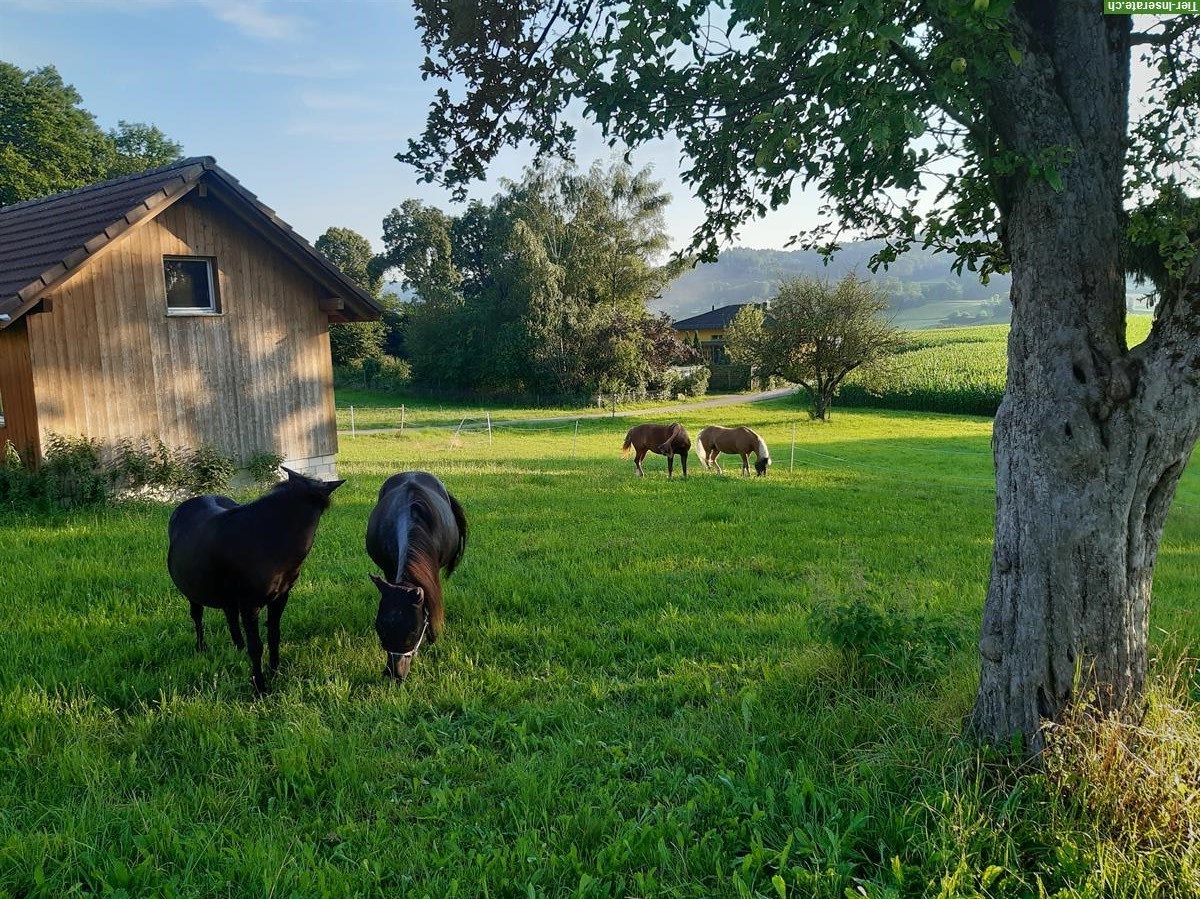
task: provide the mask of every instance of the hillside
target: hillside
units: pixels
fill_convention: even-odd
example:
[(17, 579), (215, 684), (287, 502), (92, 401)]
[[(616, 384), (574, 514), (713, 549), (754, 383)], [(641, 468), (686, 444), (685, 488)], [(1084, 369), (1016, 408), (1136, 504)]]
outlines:
[[(916, 329), (953, 325), (1008, 323), (1011, 310), (1007, 299), (1012, 278), (1006, 275), (994, 275), (985, 286), (973, 272), (956, 275), (951, 268), (952, 257), (915, 247), (884, 270), (872, 274), (868, 266), (869, 258), (883, 246), (883, 241), (864, 241), (845, 244), (826, 266), (816, 251), (791, 251), (736, 248), (724, 251), (716, 263), (703, 264), (684, 273), (650, 306), (680, 319), (722, 305), (760, 301), (771, 297), (782, 278), (807, 274), (837, 279), (851, 271), (880, 282), (892, 301), (892, 310), (900, 327)], [(1130, 285), (1131, 294), (1142, 292)]]

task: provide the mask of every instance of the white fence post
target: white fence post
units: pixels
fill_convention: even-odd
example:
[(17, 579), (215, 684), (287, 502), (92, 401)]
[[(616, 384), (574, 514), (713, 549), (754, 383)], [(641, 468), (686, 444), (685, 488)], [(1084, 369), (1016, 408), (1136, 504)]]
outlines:
[(794, 420), (792, 426), (791, 449), (789, 464), (789, 472), (793, 471), (794, 463), (795, 447), (796, 427), (796, 423)]
[(352, 439), (356, 438), (355, 417), (355, 410), (353, 404), (350, 407), (350, 420)]
[(490, 417), (490, 411), (488, 411), (484, 414), (486, 414), (487, 420), (487, 424), (489, 440), (489, 447), (493, 442), (492, 425)]
[(401, 436), (403, 434), (405, 425), (405, 406), (406, 405), (402, 404), (401, 409), (400, 432)]
[(579, 418), (575, 422), (575, 423), (572, 447), (572, 460), (574, 460), (576, 456), (576, 450), (579, 425)]

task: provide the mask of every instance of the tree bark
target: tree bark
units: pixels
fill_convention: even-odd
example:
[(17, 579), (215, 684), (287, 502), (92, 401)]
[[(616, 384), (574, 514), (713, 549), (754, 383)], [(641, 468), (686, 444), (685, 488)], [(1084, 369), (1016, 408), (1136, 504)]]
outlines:
[(1037, 173), (1018, 173), (1005, 182), (1001, 210), (1012, 267), (1013, 324), (1009, 340), (1006, 392), (995, 420), (993, 447), (997, 484), (995, 539), (980, 642), (981, 680), (969, 727), (980, 737), (1001, 744), (1019, 734), (1028, 753), (1041, 751), (1043, 721), (1058, 719), (1073, 698), (1088, 698), (1107, 708), (1122, 708), (1139, 697), (1146, 682), (1149, 600), (1154, 565), (1170, 501), (1197, 436), (1200, 413), (1197, 385), (1200, 291), (1195, 267), (1189, 288), (1163, 311), (1148, 342), (1130, 352), (1126, 343), (1122, 201), (1129, 84), (1129, 18), (1102, 15), (1095, 0), (1025, 0), (1015, 5), (1016, 44), (1024, 58), (993, 90), (991, 117), (1004, 146), (1032, 159), (1062, 147), (1070, 156), (1061, 169), (1061, 191)]

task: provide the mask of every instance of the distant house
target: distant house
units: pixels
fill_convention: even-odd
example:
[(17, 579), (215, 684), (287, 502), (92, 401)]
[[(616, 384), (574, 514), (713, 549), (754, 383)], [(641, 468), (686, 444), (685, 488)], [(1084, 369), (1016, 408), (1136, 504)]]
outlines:
[(729, 324), (741, 309), (750, 304), (732, 304), (718, 308), (714, 306), (711, 310), (674, 323), (673, 327), (680, 339), (689, 344), (698, 347), (706, 362), (713, 364), (724, 364), (728, 361), (725, 354), (725, 332)]
[(0, 209), (0, 448), (7, 439), (21, 452), (41, 456), (49, 433), (91, 437), (108, 446), (123, 438), (153, 437), (178, 448), (210, 444), (239, 462), (264, 451), (282, 454), (289, 466), (313, 474), (332, 474), (337, 446), (328, 324), (377, 319), (381, 311), (375, 302), (209, 157), (197, 157), (139, 174)]

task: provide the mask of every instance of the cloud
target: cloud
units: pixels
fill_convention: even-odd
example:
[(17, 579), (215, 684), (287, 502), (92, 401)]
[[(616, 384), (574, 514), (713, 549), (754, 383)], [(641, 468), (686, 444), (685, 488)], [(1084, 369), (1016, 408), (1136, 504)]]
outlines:
[(234, 27), (245, 36), (266, 41), (291, 41), (299, 39), (307, 29), (310, 21), (300, 16), (277, 12), (267, 3), (260, 0), (201, 0), (201, 5), (212, 13), (219, 20)]

